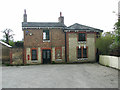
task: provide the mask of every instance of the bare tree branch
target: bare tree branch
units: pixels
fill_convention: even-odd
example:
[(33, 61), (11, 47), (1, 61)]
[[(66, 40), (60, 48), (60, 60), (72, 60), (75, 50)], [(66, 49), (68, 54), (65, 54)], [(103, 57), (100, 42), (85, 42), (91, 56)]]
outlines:
[(16, 34), (12, 34), (13, 31), (10, 29), (6, 29), (1, 32), (5, 34), (3, 37), (6, 39), (6, 43), (10, 44), (9, 43), (9, 40), (12, 39), (14, 38), (12, 37)]

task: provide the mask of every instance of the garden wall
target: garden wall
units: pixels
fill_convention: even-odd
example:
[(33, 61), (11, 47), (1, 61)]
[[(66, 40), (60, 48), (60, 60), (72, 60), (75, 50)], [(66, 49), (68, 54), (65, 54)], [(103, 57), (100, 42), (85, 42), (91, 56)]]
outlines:
[(120, 57), (113, 56), (101, 55), (100, 56), (99, 63), (103, 65), (115, 68), (120, 70)]
[(23, 48), (12, 48), (11, 51), (11, 64), (23, 64)]
[(10, 63), (10, 58), (9, 54), (10, 52), (10, 48), (6, 46), (1, 44), (0, 47), (0, 63), (6, 64)]

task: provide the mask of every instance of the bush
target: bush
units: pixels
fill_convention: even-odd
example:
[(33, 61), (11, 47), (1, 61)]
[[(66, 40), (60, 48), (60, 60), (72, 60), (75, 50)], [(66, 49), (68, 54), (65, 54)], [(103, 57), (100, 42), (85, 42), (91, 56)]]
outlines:
[(55, 64), (55, 61), (52, 61), (52, 64)]
[(117, 42), (115, 42), (111, 44), (110, 47), (110, 51), (109, 49), (110, 55), (115, 56), (120, 56), (120, 47)]
[(109, 55), (110, 45), (112, 44), (112, 40), (113, 41), (111, 36), (109, 35), (105, 36), (101, 36), (101, 38), (96, 39), (96, 49), (97, 47), (100, 52), (100, 54), (105, 55)]
[(23, 47), (23, 41), (19, 41), (15, 42), (14, 48), (15, 47)]

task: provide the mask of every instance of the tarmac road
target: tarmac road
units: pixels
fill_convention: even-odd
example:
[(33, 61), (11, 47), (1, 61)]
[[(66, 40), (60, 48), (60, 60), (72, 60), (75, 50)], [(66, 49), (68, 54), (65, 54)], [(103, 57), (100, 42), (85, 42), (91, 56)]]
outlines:
[(89, 63), (85, 63), (83, 64), (58, 64), (40, 65), (22, 66), (3, 66), (2, 69), (2, 88), (118, 88), (118, 70), (100, 65), (96, 63), (93, 64)]

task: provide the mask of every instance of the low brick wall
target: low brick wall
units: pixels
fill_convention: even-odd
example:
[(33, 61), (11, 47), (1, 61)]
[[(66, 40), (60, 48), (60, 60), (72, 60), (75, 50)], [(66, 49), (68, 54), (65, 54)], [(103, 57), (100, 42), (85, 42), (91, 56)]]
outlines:
[(1, 44), (0, 47), (0, 63), (7, 64), (11, 63), (10, 62), (10, 58), (9, 54), (10, 52), (10, 48), (6, 46)]
[(100, 64), (111, 67), (115, 68), (120, 70), (120, 57), (113, 56), (101, 55), (100, 54), (99, 62)]
[(11, 64), (23, 64), (23, 48), (12, 48), (11, 50), (12, 58), (11, 56), (12, 61), (11, 59)]

